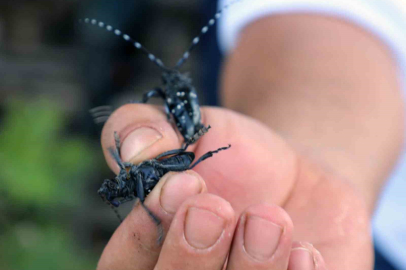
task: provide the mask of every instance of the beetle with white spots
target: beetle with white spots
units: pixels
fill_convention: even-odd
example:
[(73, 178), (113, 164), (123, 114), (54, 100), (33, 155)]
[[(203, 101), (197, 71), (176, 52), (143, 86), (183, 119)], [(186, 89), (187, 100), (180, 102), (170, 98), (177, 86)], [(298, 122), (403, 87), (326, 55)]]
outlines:
[[(216, 13), (214, 17), (209, 20), (207, 25), (202, 28), (199, 35), (195, 37), (189, 47), (173, 68), (166, 67), (160, 59), (150, 52), (140, 43), (118, 29), (114, 29), (113, 27), (95, 19), (86, 18), (82, 22), (93, 25), (96, 25), (109, 31), (113, 31), (115, 35), (120, 36), (126, 41), (132, 43), (134, 47), (145, 55), (162, 70), (162, 86), (154, 88), (143, 95), (142, 103), (147, 103), (151, 97), (159, 98), (163, 100), (166, 114), (169, 121), (173, 120), (179, 131), (187, 142), (193, 135), (204, 127), (201, 121), (201, 115), (199, 103), (195, 88), (192, 84), (192, 81), (187, 74), (182, 74), (179, 70), (189, 57), (192, 50), (200, 41), (201, 37), (208, 32), (209, 28), (213, 26), (220, 17), (222, 12), (230, 5), (228, 5)], [(112, 112), (107, 106), (102, 106), (94, 108), (90, 111), (94, 118), (96, 123), (101, 123), (106, 121)]]

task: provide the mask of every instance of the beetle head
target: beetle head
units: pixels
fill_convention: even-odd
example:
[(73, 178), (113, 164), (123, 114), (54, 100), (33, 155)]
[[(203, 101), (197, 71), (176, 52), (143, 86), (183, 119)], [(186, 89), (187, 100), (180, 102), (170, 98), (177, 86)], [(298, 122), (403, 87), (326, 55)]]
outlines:
[(119, 193), (119, 187), (117, 182), (110, 179), (105, 179), (102, 185), (98, 191), (98, 194), (105, 200), (112, 202), (115, 198), (120, 197)]
[(115, 180), (117, 184), (117, 189), (123, 190), (122, 189), (124, 188), (125, 184), (130, 178), (130, 172), (132, 167), (131, 164), (122, 163), (124, 164), (124, 168), (120, 169), (120, 170), (119, 174), (115, 177)]
[(191, 84), (191, 80), (187, 73), (185, 74), (181, 74), (179, 71), (175, 70), (169, 70), (171, 71), (166, 71), (162, 73), (162, 79), (164, 84), (167, 84), (179, 87), (179, 88), (184, 87), (187, 85)]

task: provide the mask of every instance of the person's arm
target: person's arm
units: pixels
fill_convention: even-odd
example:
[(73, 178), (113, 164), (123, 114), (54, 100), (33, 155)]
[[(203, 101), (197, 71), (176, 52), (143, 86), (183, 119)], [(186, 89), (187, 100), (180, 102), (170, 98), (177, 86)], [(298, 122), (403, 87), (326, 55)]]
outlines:
[(257, 21), (247, 26), (241, 33), (236, 47), (224, 64), (222, 86), (222, 99), (225, 106), (258, 119), (266, 124), (282, 136), (303, 154), (315, 160), (320, 164), (350, 180), (364, 196), (370, 211), (372, 212), (381, 187), (395, 163), (401, 150), (404, 130), (404, 104), (397, 72), (396, 62), (389, 49), (378, 38), (348, 22), (319, 15), (307, 15), (293, 14), (268, 17)]

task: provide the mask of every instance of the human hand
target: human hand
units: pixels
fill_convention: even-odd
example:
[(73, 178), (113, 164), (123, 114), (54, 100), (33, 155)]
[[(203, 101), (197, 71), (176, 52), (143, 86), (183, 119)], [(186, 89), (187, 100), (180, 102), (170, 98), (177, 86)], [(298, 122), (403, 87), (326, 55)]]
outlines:
[[(353, 188), (338, 176), (334, 175), (320, 165), (297, 155), (282, 139), (257, 121), (227, 110), (210, 108), (202, 108), (203, 120), (214, 128), (187, 150), (195, 152), (198, 157), (210, 150), (232, 143), (232, 149), (220, 153), (198, 165), (193, 172), (165, 175), (146, 200), (146, 204), (162, 221), (167, 235), (162, 248), (156, 244), (157, 231), (149, 217), (141, 207), (135, 207), (110, 240), (99, 262), (99, 269), (189, 269), (220, 269), (229, 251), (228, 269), (285, 269), (289, 261), (288, 269), (326, 269), (321, 255), (309, 244), (301, 244), (296, 241), (310, 242), (321, 252), (329, 269), (372, 269), (372, 247), (369, 230), (369, 217), (362, 201)], [(138, 163), (143, 160), (153, 158), (162, 152), (180, 147), (182, 140), (167, 121), (164, 113), (152, 106), (136, 104), (123, 106), (112, 115), (103, 130), (102, 143), (104, 151), (114, 144), (113, 132), (117, 131), (122, 139), (122, 159)], [(219, 232), (210, 239), (209, 232), (215, 231), (215, 223), (221, 223), (224, 229), (218, 241)], [(250, 221), (244, 222), (248, 216), (260, 217), (257, 224), (261, 229), (252, 229)], [(118, 167), (105, 151), (108, 164), (116, 173)], [(200, 242), (193, 242), (191, 227), (205, 233), (195, 235)], [(184, 222), (193, 222), (193, 216), (199, 216), (202, 221), (183, 227)], [(314, 268), (313, 261), (305, 268), (306, 258), (314, 260), (318, 268)], [(250, 242), (249, 236), (255, 237), (256, 242)], [(282, 231), (278, 242), (278, 232)], [(267, 250), (260, 245), (268, 246)]]

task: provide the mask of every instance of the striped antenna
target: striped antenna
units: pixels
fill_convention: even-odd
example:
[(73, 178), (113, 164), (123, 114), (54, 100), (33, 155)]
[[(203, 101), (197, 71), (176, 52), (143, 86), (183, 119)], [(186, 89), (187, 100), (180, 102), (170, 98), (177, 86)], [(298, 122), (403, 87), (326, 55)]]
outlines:
[(139, 50), (144, 54), (153, 62), (159, 67), (164, 70), (167, 71), (169, 70), (163, 63), (161, 60), (147, 50), (143, 45), (136, 41), (128, 35), (123, 33), (122, 32), (121, 30), (113, 28), (112, 26), (104, 23), (105, 22), (98, 21), (95, 19), (84, 18), (86, 19), (80, 19), (79, 21), (80, 23), (84, 23), (96, 26), (100, 26), (98, 27), (103, 28), (108, 32), (112, 32), (116, 35), (121, 37), (126, 41), (133, 44), (134, 47)]
[(213, 26), (217, 20), (221, 17), (222, 13), (226, 10), (232, 5), (242, 0), (234, 0), (227, 4), (215, 14), (213, 18), (210, 19), (207, 24), (203, 27), (198, 35), (193, 39), (191, 44), (187, 50), (183, 55), (178, 61), (174, 68), (175, 69), (179, 69), (185, 62), (189, 57), (190, 53), (200, 41), (201, 37), (208, 32), (209, 28)]

